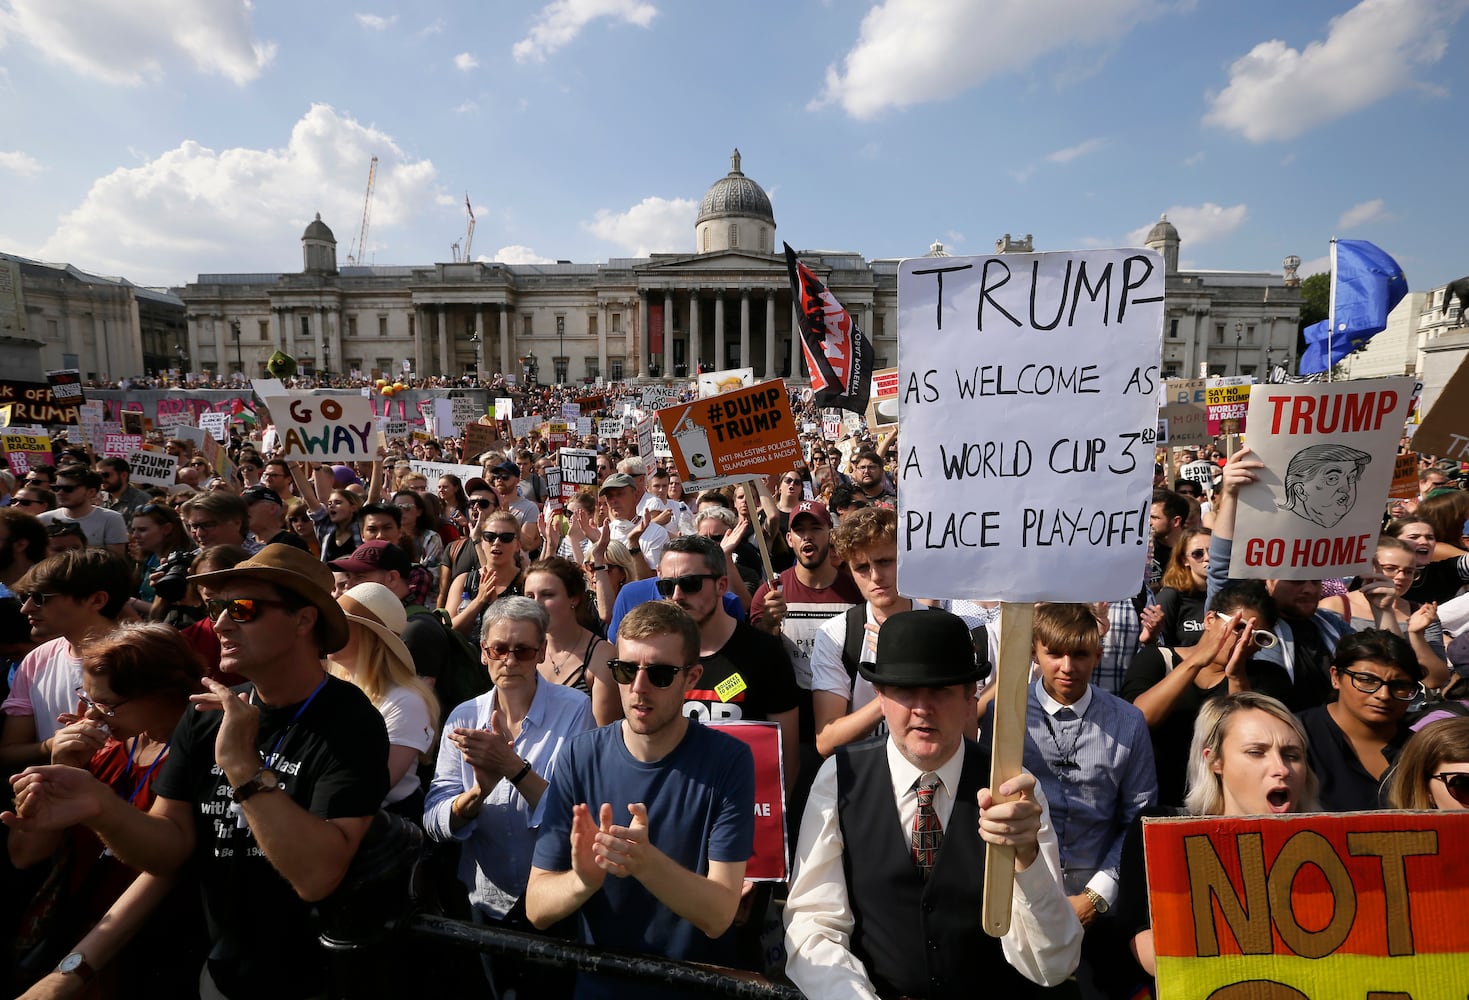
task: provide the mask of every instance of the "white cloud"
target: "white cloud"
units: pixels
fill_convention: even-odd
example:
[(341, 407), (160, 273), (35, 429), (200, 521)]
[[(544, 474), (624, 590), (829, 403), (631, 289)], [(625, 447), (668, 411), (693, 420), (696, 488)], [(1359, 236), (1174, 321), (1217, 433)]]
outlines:
[(471, 113), (478, 110), (478, 103), (471, 99), (463, 102), (454, 108), (455, 114), (464, 114)]
[(379, 31), (384, 30), (397, 22), (398, 15), (394, 14), (386, 17), (379, 15), (367, 13), (356, 13), (355, 17), (359, 24), (366, 28)]
[(1205, 152), (1199, 151), (1183, 160), (1183, 165), (1189, 167), (1197, 166), (1205, 160)]
[(442, 33), (446, 27), (446, 21), (442, 18), (436, 18), (427, 24), (416, 33), (420, 37), (425, 37)]
[(624, 212), (617, 213), (604, 209), (597, 212), (593, 221), (583, 223), (583, 228), (602, 239), (624, 248), (633, 256), (643, 256), (655, 252), (674, 252), (691, 247), (698, 202), (688, 199), (666, 199), (659, 197), (649, 197)]
[(476, 57), (472, 53), (465, 52), (459, 54), (454, 57), (454, 65), (461, 71), (468, 71), (478, 67), (479, 63)]
[(1448, 29), (1466, 10), (1465, 0), (1364, 0), (1329, 22), (1327, 36), (1297, 51), (1278, 38), (1262, 42), (1230, 66), (1230, 81), (1221, 93), (1206, 95), (1211, 107), (1203, 122), (1234, 131), (1254, 142), (1291, 139), (1317, 126), (1346, 116), (1415, 85), (1414, 72), (1438, 62), (1447, 51)]
[(367, 254), (389, 245), (381, 236), (418, 219), (435, 202), (435, 169), (431, 161), (409, 159), (390, 136), (318, 103), (295, 123), (284, 147), (276, 149), (233, 148), (216, 151), (189, 139), (138, 167), (119, 168), (95, 181), (79, 205), (61, 217), (56, 230), (37, 252), (42, 259), (71, 261), (89, 270), (124, 275), (142, 284), (178, 283), (212, 271), (300, 271), (300, 233), (318, 211), (338, 238), (338, 262), (344, 264), (361, 217), (363, 184), (371, 155), (379, 156)]
[(1075, 145), (1055, 151), (1045, 156), (1046, 161), (1057, 164), (1066, 164), (1097, 151), (1105, 145), (1105, 140), (1100, 138), (1092, 138)]
[(885, 0), (865, 15), (856, 45), (846, 54), (842, 67), (828, 66), (823, 92), (807, 107), (813, 111), (836, 103), (854, 118), (867, 119), (894, 108), (950, 98), (993, 77), (1025, 69), (1042, 56), (1074, 47), (1102, 47), (1125, 35), (1136, 23), (1165, 9), (1164, 0), (1088, 0), (1083, 4), (1064, 0), (995, 0), (981, 5), (970, 0)]
[(1283, 168), (1292, 165), (1295, 161), (1297, 155), (1293, 152), (1285, 155), (1282, 159), (1280, 164)]
[(1385, 201), (1379, 198), (1356, 204), (1344, 212), (1339, 218), (1337, 225), (1339, 229), (1346, 230), (1354, 229), (1374, 221), (1388, 221), (1392, 218), (1385, 210)]
[[(1247, 219), (1249, 213), (1245, 204), (1223, 207), (1211, 202), (1195, 206), (1174, 206), (1167, 209), (1165, 215), (1178, 231), (1181, 244), (1191, 246), (1211, 242), (1225, 237), (1237, 230)], [(1130, 245), (1141, 245), (1153, 223), (1129, 232)]]
[(28, 154), (17, 151), (11, 152), (0, 152), (0, 170), (5, 170), (24, 178), (33, 178), (42, 172), (44, 168), (40, 163)]
[(556, 259), (540, 255), (531, 248), (523, 245), (512, 245), (499, 248), (492, 257), (479, 256), (477, 259), (482, 262), (498, 262), (510, 264), (554, 264)]
[(1303, 279), (1315, 274), (1330, 272), (1330, 258), (1329, 254), (1303, 262), (1298, 269), (1298, 276)]
[(638, 0), (555, 0), (542, 10), (531, 27), (528, 35), (513, 46), (513, 55), (517, 62), (541, 62), (557, 50), (571, 43), (591, 21), (601, 18), (607, 18), (640, 27), (647, 28), (659, 11), (652, 4)]
[(1011, 169), (1008, 172), (1017, 183), (1025, 184), (1036, 171), (1036, 166), (1032, 165), (1028, 165), (1024, 167)]
[(163, 79), (166, 65), (181, 58), (202, 73), (222, 75), (240, 86), (256, 79), (273, 58), (277, 46), (254, 39), (250, 2), (215, 0), (9, 0), (8, 7), (0, 8), (0, 45), (10, 36), (26, 40), (48, 58), (81, 74), (109, 84), (135, 86)]

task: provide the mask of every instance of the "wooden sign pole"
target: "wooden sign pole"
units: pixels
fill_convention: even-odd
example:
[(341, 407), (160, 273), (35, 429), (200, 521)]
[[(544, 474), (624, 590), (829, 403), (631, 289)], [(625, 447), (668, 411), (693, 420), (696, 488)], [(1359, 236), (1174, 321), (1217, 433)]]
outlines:
[[(1032, 634), (1034, 604), (1004, 602), (1001, 607), (999, 655), (993, 682), (996, 686), (990, 784), (996, 804), (1007, 800), (998, 794), (999, 787), (1022, 771), (1026, 725), (1027, 696), (1032, 658)], [(993, 937), (1002, 937), (1010, 928), (1014, 877), (1015, 853), (1014, 848), (987, 844), (986, 849), (982, 924), (985, 931)]]

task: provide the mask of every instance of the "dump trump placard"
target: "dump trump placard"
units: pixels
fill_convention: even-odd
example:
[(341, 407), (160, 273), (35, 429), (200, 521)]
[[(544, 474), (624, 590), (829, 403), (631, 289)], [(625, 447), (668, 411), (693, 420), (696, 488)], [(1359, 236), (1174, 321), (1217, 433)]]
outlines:
[(802, 457), (795, 422), (783, 380), (776, 380), (660, 410), (655, 413), (671, 445), (671, 452), (683, 481), (691, 488), (700, 490), (744, 481), (753, 477), (777, 474), (794, 469)]

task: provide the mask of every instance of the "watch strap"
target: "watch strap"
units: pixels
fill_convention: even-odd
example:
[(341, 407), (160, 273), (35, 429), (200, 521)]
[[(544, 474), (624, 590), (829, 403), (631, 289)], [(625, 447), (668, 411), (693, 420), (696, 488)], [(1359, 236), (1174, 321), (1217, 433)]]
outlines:
[(231, 798), (236, 805), (241, 804), (256, 794), (262, 791), (275, 789), (279, 786), (274, 779), (274, 773), (262, 766), (258, 772), (243, 784), (232, 789)]

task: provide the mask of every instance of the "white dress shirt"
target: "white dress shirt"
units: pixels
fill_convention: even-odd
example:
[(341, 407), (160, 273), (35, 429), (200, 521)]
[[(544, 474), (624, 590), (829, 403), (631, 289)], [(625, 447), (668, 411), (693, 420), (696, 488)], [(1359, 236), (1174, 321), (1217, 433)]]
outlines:
[[(845, 845), (837, 815), (837, 780), (835, 759), (823, 763), (811, 790), (800, 831), (795, 868), (785, 909), (787, 973), (799, 989), (809, 997), (837, 997), (879, 1000), (863, 964), (850, 950), (850, 939), (856, 921), (851, 911), (842, 860)], [(1084, 930), (1061, 886), (1058, 846), (1045, 801), (1037, 788), (1037, 798), (1042, 808), (1038, 862), (1016, 873), (1010, 927), (1001, 942), (1006, 960), (1029, 980), (1047, 986), (1063, 982), (1077, 967)], [(923, 772), (902, 757), (890, 738), (885, 746), (905, 841), (909, 836), (917, 806), (916, 782)], [(942, 825), (948, 827), (966, 748), (962, 743), (957, 753), (935, 772), (939, 780), (932, 803)], [(974, 906), (982, 907), (982, 898), (976, 894)]]

